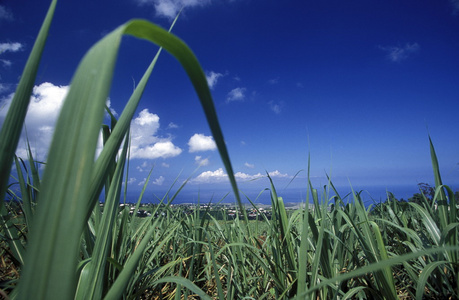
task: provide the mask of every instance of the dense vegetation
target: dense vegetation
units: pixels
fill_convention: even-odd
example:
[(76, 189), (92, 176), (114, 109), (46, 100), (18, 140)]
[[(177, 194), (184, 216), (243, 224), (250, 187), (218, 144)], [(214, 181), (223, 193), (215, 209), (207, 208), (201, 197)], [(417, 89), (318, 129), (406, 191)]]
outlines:
[[(271, 181), (272, 217), (250, 222), (240, 199), (228, 155), (205, 77), (197, 60), (185, 44), (173, 35), (146, 21), (135, 20), (124, 24), (105, 37), (89, 50), (76, 72), (58, 122), (44, 173), (40, 174), (30, 151), (26, 162), (14, 155), (22, 128), (36, 73), (56, 4), (54, 0), (35, 44), (0, 133), (0, 197), (9, 201), (1, 201), (1, 242), (2, 290), (12, 299), (184, 299), (188, 298), (255, 299), (309, 298), (314, 299), (387, 299), (410, 298), (455, 299), (459, 297), (458, 231), (457, 198), (449, 187), (443, 185), (434, 148), (430, 141), (435, 187), (433, 195), (420, 194), (416, 201), (401, 202), (389, 195), (387, 201), (365, 209), (358, 192), (341, 196), (330, 181), (321, 194), (313, 186), (309, 185), (307, 202), (314, 202), (314, 209), (286, 210)], [(143, 196), (142, 192), (132, 215), (128, 208), (120, 209), (123, 178), (128, 152), (129, 125), (159, 54), (155, 56), (118, 120), (113, 119), (110, 126), (101, 124), (122, 34), (128, 34), (151, 41), (163, 47), (177, 58), (189, 76), (199, 97), (231, 182), (241, 216), (233, 220), (217, 220), (211, 215), (196, 210), (189, 214), (171, 206), (176, 194), (166, 194), (162, 206), (156, 206), (150, 217), (140, 218), (136, 214)], [(12, 164), (17, 172), (18, 195), (8, 186)], [(94, 162), (97, 140), (101, 127), (104, 134), (104, 149)], [(103, 213), (97, 200), (104, 196)], [(330, 189), (337, 196), (329, 197)]]

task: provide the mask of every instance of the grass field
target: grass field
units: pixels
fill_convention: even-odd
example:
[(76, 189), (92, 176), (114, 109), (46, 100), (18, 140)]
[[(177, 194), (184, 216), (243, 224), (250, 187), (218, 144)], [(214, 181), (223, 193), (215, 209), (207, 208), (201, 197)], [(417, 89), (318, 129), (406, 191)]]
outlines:
[[(430, 143), (435, 189), (433, 198), (423, 196), (418, 202), (403, 203), (389, 196), (386, 202), (366, 209), (357, 191), (351, 195), (353, 202), (345, 204), (330, 180), (320, 197), (317, 189), (309, 184), (306, 202), (314, 203), (314, 209), (286, 210), (271, 181), (271, 218), (250, 222), (242, 204), (230, 161), (206, 79), (198, 61), (189, 48), (175, 36), (149, 22), (136, 20), (125, 23), (103, 38), (89, 50), (77, 69), (57, 124), (44, 173), (40, 172), (30, 150), (28, 158), (17, 158), (15, 154), (40, 60), (54, 12), (54, 0), (38, 36), (0, 133), (0, 171), (1, 197), (10, 201), (1, 201), (1, 289), (7, 298), (16, 299), (295, 299), (459, 299), (459, 260), (457, 197), (449, 187), (443, 185), (434, 146)], [(195, 210), (190, 214), (171, 206), (177, 194), (170, 194), (152, 212), (150, 217), (138, 218), (136, 214), (143, 196), (142, 192), (132, 215), (128, 208), (120, 210), (119, 205), (123, 193), (124, 171), (129, 155), (129, 125), (161, 50), (153, 59), (118, 119), (113, 118), (110, 126), (101, 124), (121, 38), (125, 34), (148, 40), (162, 47), (176, 58), (188, 75), (198, 95), (230, 180), (241, 216), (233, 220), (218, 220), (208, 214)], [(18, 174), (13, 184), (20, 186), (20, 193), (15, 194), (9, 184), (12, 164)], [(98, 136), (102, 128), (105, 147), (94, 161)], [(101, 196), (105, 201), (102, 213), (98, 202)], [(330, 197), (328, 191), (333, 191), (336, 196)]]

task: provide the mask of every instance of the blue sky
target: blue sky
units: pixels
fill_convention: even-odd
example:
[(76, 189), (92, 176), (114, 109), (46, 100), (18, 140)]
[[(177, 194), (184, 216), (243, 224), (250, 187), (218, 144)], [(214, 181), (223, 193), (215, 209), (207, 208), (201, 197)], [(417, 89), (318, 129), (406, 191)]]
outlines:
[[(27, 120), (29, 135), (36, 156), (45, 160), (55, 120), (79, 60), (92, 45), (113, 29), (132, 18), (144, 18), (167, 29), (180, 7), (185, 7), (173, 31), (191, 47), (206, 73), (237, 178), (243, 191), (260, 191), (269, 185), (266, 178), (250, 181), (269, 172), (278, 188), (305, 188), (309, 153), (311, 157), (311, 179), (316, 188), (327, 183), (325, 175), (330, 174), (335, 185), (362, 188), (377, 185), (393, 189), (401, 185), (416, 185), (421, 182), (433, 183), (428, 140), (429, 133), (436, 147), (444, 182), (459, 189), (459, 132), (458, 128), (459, 92), (459, 1), (441, 0), (434, 1), (396, 0), (379, 1), (229, 0), (152, 0), (92, 1), (59, 1), (44, 54)], [(150, 169), (155, 168), (146, 193), (161, 195), (178, 177), (180, 182), (192, 176), (186, 190), (190, 193), (207, 190), (229, 191), (226, 175), (196, 95), (186, 75), (174, 58), (164, 52), (160, 58), (132, 124), (133, 136), (128, 188), (133, 193), (139, 190)], [(50, 1), (3, 0), (0, 5), (0, 123), (3, 118)], [(127, 37), (123, 40), (109, 101), (111, 109), (119, 115), (132, 91), (134, 82), (138, 82), (157, 49), (153, 44)], [(17, 153), (24, 156), (22, 141)]]

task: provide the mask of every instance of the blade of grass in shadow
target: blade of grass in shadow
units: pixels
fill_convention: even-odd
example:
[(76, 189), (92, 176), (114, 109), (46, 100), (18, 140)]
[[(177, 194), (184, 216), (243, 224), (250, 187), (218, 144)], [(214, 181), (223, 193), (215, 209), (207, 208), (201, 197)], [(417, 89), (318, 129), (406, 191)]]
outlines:
[(112, 183), (108, 192), (108, 196), (104, 206), (104, 211), (102, 215), (101, 225), (97, 235), (94, 249), (91, 260), (86, 267), (87, 269), (85, 273), (81, 274), (75, 299), (102, 299), (104, 283), (108, 280), (105, 275), (105, 267), (112, 239), (111, 235), (113, 234), (112, 229), (116, 220), (120, 199), (122, 181), (128, 146), (128, 143), (125, 143), (123, 149), (120, 159), (117, 163), (115, 172)]
[(440, 266), (449, 263), (446, 261), (436, 261), (429, 264), (424, 268), (423, 269), (421, 274), (417, 283), (416, 295), (416, 299), (421, 299), (424, 297), (422, 297), (424, 293), (426, 284), (428, 279), (434, 270), (438, 268)]
[[(43, 178), (40, 197), (43, 201), (39, 206), (35, 224), (31, 231), (31, 239), (26, 263), (20, 285), (22, 299), (47, 299), (57, 297), (72, 298), (76, 287), (76, 261), (67, 258), (77, 256), (80, 237), (85, 221), (93, 208), (88, 201), (91, 197), (91, 187), (93, 180), (95, 151), (105, 105), (111, 83), (116, 59), (122, 36), (126, 34), (151, 41), (166, 49), (181, 63), (197, 92), (229, 176), (232, 186), (240, 207), (242, 207), (230, 161), (205, 75), (192, 51), (179, 39), (166, 31), (155, 25), (143, 20), (133, 20), (117, 28), (92, 47), (81, 62), (72, 81), (70, 89), (63, 106), (57, 124), (49, 154), (49, 160)], [(35, 275), (36, 270), (41, 270), (41, 275), (38, 279)]]
[(165, 277), (154, 282), (157, 283), (155, 284), (172, 282), (178, 284), (179, 284), (184, 287), (185, 287), (196, 294), (201, 299), (207, 300), (211, 300), (213, 299), (200, 289), (194, 283), (189, 280), (185, 278), (177, 277)]
[[(124, 291), (128, 285), (138, 265), (138, 263), (144, 254), (146, 248), (152, 243), (151, 238), (157, 229), (154, 223), (145, 235), (142, 240), (136, 248), (136, 249), (126, 262), (123, 269), (118, 276), (116, 280), (110, 288), (104, 298), (106, 300), (111, 300), (120, 299)], [(156, 257), (158, 252), (162, 251), (163, 247), (162, 247), (171, 237), (180, 224), (177, 223), (165, 234), (160, 243), (156, 245), (155, 250), (151, 253), (150, 258), (152, 261), (155, 256)]]
[(0, 200), (0, 208), (3, 204), (3, 200), (5, 196), (12, 164), (16, 149), (20, 138), (32, 91), (39, 65), (46, 41), (56, 6), (57, 0), (53, 0), (49, 8), (46, 16), (27, 62), (5, 119), (0, 132)]
[[(303, 294), (307, 288), (307, 270), (308, 256), (309, 244), (308, 240), (309, 236), (309, 219), (309, 206), (310, 184), (308, 184), (307, 189), (306, 200), (303, 214), (303, 220), (302, 227), (300, 244), (298, 256), (298, 276), (297, 295)], [(308, 154), (308, 160), (307, 179), (309, 182), (310, 176), (310, 154)]]
[(316, 285), (312, 287), (301, 295), (297, 295), (297, 299), (303, 299), (309, 294), (316, 290), (318, 290), (325, 286), (330, 285), (332, 286), (338, 282), (362, 276), (368, 273), (373, 273), (388, 267), (394, 266), (402, 263), (425, 255), (429, 255), (437, 253), (444, 251), (459, 251), (459, 246), (450, 247), (449, 246), (445, 247), (439, 247), (431, 248), (412, 253), (396, 256), (385, 260), (370, 264), (352, 271), (345, 273), (341, 274), (330, 279), (327, 279)]
[[(21, 281), (19, 285), (21, 299), (48, 299), (57, 297), (72, 298), (76, 287), (76, 261), (68, 257), (77, 257), (80, 238), (88, 211), (92, 211), (92, 207), (84, 204), (88, 200), (96, 147), (103, 116), (105, 102), (109, 91), (122, 29), (118, 29), (108, 35), (89, 51), (79, 66), (76, 73), (58, 119), (43, 178), (34, 224), (30, 231), (30, 242)], [(36, 270), (41, 270), (41, 276), (36, 277)]]

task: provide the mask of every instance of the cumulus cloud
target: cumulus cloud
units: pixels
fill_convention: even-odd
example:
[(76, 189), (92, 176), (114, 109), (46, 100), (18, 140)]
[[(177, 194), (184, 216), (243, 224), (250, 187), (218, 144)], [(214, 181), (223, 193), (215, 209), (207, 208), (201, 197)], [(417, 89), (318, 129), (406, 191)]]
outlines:
[(161, 138), (157, 136), (157, 132), (160, 126), (159, 121), (159, 116), (155, 114), (150, 113), (148, 109), (144, 109), (139, 114), (131, 123), (131, 158), (139, 158), (150, 159), (174, 157), (180, 155), (183, 150), (173, 144), (170, 138)]
[(408, 43), (404, 46), (389, 46), (385, 47), (381, 46), (379, 48), (387, 53), (387, 58), (393, 62), (400, 62), (407, 59), (409, 57), (420, 50), (420, 45), (417, 43)]
[(218, 79), (223, 76), (225, 75), (211, 71), (206, 73), (206, 77), (208, 84), (211, 90), (212, 89), (213, 89), (217, 83)]
[(228, 179), (228, 175), (224, 172), (222, 168), (220, 168), (214, 171), (207, 171), (203, 172), (200, 174), (195, 178), (191, 180), (190, 179), (190, 183), (213, 183), (226, 182)]
[[(190, 179), (190, 183), (219, 183), (228, 181), (228, 175), (224, 172), (222, 168), (220, 168), (214, 171), (207, 171), (203, 172), (196, 177), (191, 180)], [(260, 173), (254, 174), (249, 174), (241, 172), (238, 172), (234, 174), (237, 181), (249, 181), (261, 178), (267, 176)], [(283, 174), (277, 170), (267, 173), (273, 178), (290, 178), (289, 174)]]
[[(65, 97), (68, 92), (69, 86), (57, 86), (51, 83), (46, 82), (34, 87), (25, 121), (25, 125), (32, 152), (36, 159), (44, 160), (48, 151), (54, 131), (54, 127)], [(0, 123), (3, 123), (14, 94), (10, 95), (2, 99), (0, 114)], [(23, 133), (17, 149), (17, 155), (24, 158), (27, 158), (26, 143), (26, 138), (25, 133)]]
[(284, 178), (291, 177), (287, 174), (282, 174), (280, 171), (276, 170), (275, 171), (269, 172), (268, 173), (270, 177), (275, 178), (275, 177), (280, 178)]
[(136, 146), (133, 149), (131, 143), (131, 158), (144, 158), (148, 159), (165, 158), (174, 157), (180, 155), (182, 151), (179, 147), (175, 146), (171, 141), (165, 141), (163, 142), (157, 142), (151, 145), (147, 145), (139, 147), (140, 146)]
[(228, 103), (234, 101), (243, 101), (245, 98), (246, 88), (239, 87), (232, 90), (228, 93), (226, 102)]
[(13, 43), (0, 43), (0, 54), (7, 52), (17, 52), (21, 50), (22, 50), (23, 46), (21, 43), (15, 42)]
[(156, 15), (164, 17), (171, 19), (175, 18), (179, 11), (183, 8), (199, 6), (203, 6), (211, 2), (209, 0), (138, 0), (139, 4), (144, 4), (153, 5), (155, 9)]
[(237, 180), (241, 180), (243, 181), (252, 180), (264, 177), (265, 176), (260, 173), (258, 173), (254, 175), (247, 174), (242, 172), (238, 172), (234, 175), (236, 179)]
[(190, 153), (203, 151), (216, 150), (216, 147), (217, 148), (212, 136), (206, 136), (202, 134), (194, 134), (189, 140), (188, 144), (189, 146), (189, 151)]
[[(48, 82), (45, 82), (33, 88), (31, 99), (25, 121), (25, 126), (32, 151), (36, 159), (45, 160), (50, 146), (56, 122), (64, 100), (69, 90), (69, 86), (58, 86)], [(131, 158), (144, 158), (149, 159), (173, 157), (179, 155), (182, 151), (179, 147), (175, 146), (169, 138), (160, 138), (156, 136), (157, 131), (159, 127), (159, 116), (148, 112), (148, 110), (143, 110), (139, 114), (131, 123)], [(0, 123), (2, 125), (14, 95), (13, 93), (1, 99), (0, 110)], [(25, 132), (23, 134), (17, 148), (17, 155), (21, 157), (27, 157)], [(101, 148), (102, 144), (100, 139), (98, 148)], [(106, 105), (111, 106), (108, 100)], [(142, 165), (143, 168), (147, 167)]]

